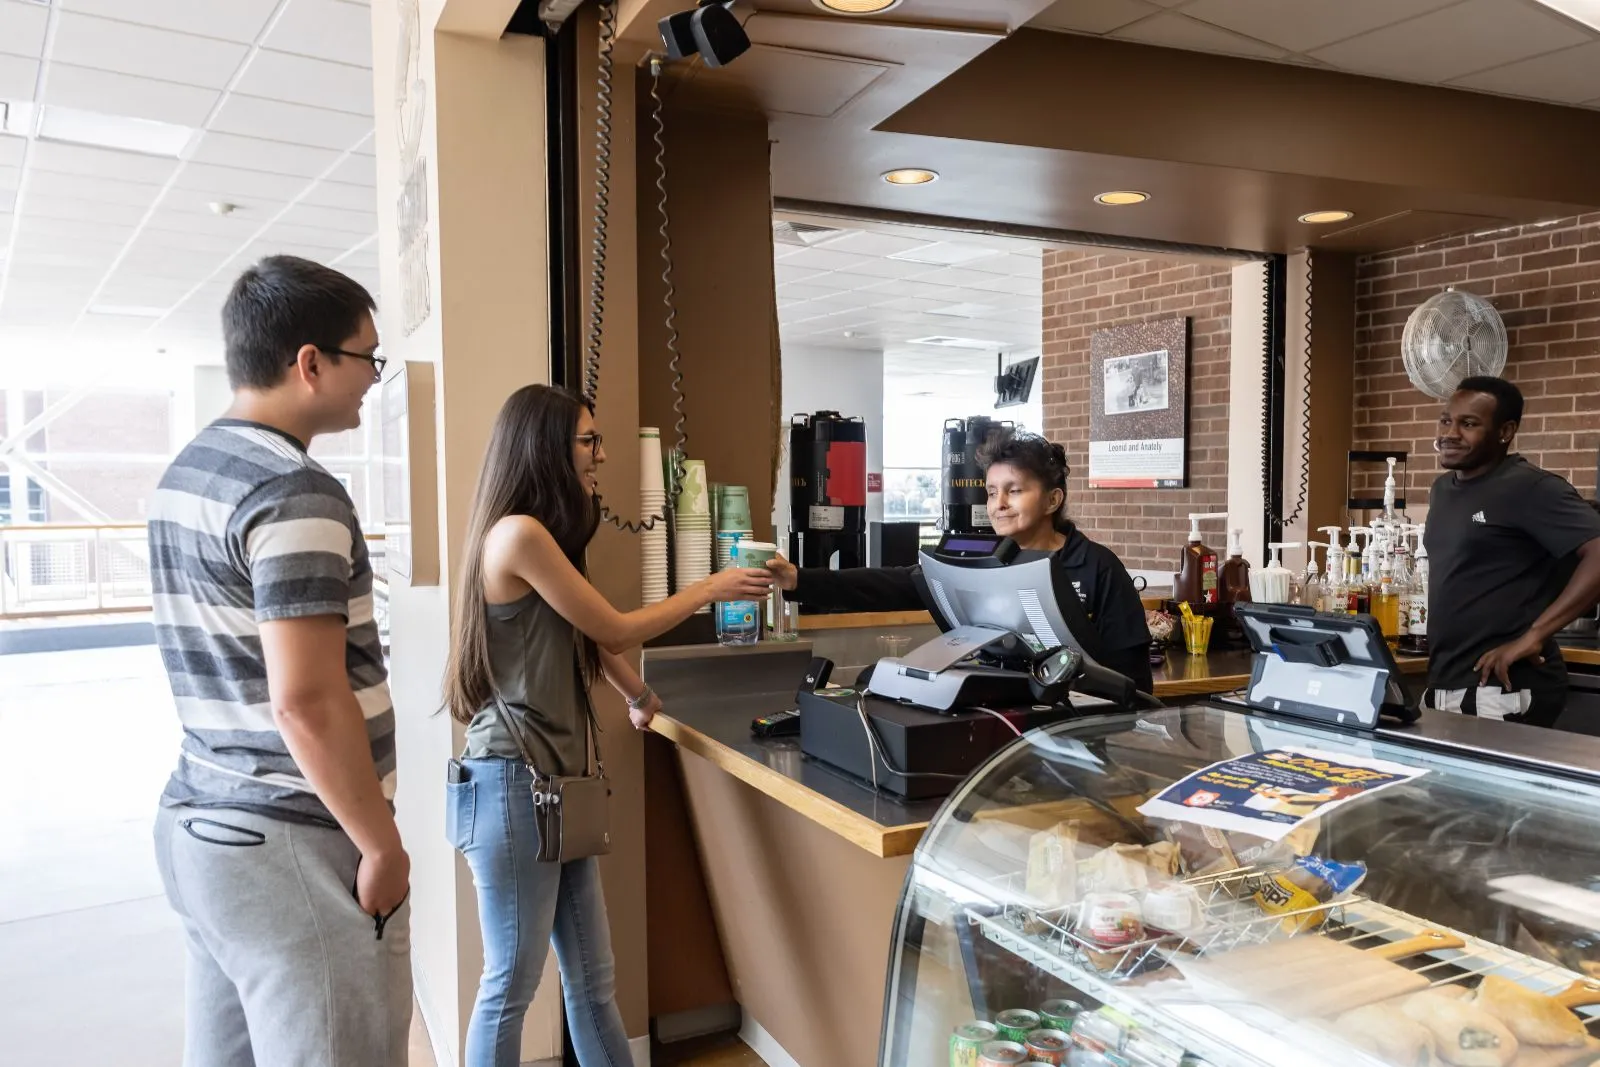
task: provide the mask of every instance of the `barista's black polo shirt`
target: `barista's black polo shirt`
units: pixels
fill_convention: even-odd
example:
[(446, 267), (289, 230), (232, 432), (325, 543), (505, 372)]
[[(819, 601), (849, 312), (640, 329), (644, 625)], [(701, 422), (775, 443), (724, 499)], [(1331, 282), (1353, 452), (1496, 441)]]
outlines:
[[(1464, 482), (1448, 471), (1432, 484), (1424, 536), (1430, 564), (1428, 630), (1430, 656), (1429, 687), (1439, 689), (1466, 689), (1479, 684), (1473, 665), (1487, 651), (1521, 636), (1559, 595), (1574, 571), (1576, 548), (1600, 536), (1600, 516), (1563, 477), (1537, 468), (1519, 455), (1510, 455), (1488, 473)], [(1567, 674), (1558, 646), (1552, 638), (1543, 650), (1544, 664), (1522, 661), (1509, 671), (1514, 688), (1546, 693), (1564, 690)]]
[[(1073, 523), (1066, 532), (1066, 541), (1053, 555), (1072, 583), (1086, 612), (1096, 629), (1105, 653), (1102, 663), (1132, 679), (1140, 690), (1149, 694), (1153, 685), (1148, 656), (1150, 638), (1141, 598), (1120, 559), (1109, 549), (1089, 539)], [(906, 611), (927, 609), (918, 594), (914, 578), (920, 567), (830, 569), (800, 568), (795, 591), (786, 595), (796, 602), (837, 610), (854, 611)]]

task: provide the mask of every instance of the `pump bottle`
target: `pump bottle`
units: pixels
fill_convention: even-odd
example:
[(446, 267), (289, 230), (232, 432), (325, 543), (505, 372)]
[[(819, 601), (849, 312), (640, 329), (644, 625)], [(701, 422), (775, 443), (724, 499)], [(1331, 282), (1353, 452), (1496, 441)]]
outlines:
[(1230, 530), (1229, 547), (1229, 556), (1220, 569), (1219, 576), (1219, 591), (1221, 604), (1230, 604), (1242, 601), (1247, 602), (1251, 601), (1250, 563), (1242, 557), (1242, 527)]
[(1191, 526), (1187, 542), (1181, 556), (1179, 569), (1174, 575), (1174, 601), (1195, 605), (1215, 605), (1219, 602), (1218, 583), (1218, 564), (1216, 552), (1202, 542), (1198, 524), (1203, 520), (1212, 519), (1227, 520), (1227, 513), (1189, 513)]
[(1303, 605), (1308, 606), (1319, 612), (1327, 610), (1324, 603), (1327, 588), (1319, 576), (1319, 565), (1316, 556), (1316, 548), (1328, 548), (1327, 543), (1307, 540), (1306, 544), (1308, 559), (1305, 572), (1300, 601)]

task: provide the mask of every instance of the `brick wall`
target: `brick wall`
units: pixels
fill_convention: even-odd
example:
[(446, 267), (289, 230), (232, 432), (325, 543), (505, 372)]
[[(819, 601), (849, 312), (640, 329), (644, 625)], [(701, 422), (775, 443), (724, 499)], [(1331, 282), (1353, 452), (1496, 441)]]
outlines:
[[(1173, 258), (1047, 250), (1043, 259), (1043, 333), (1042, 370), (1045, 435), (1066, 447), (1071, 468), (1068, 510), (1090, 536), (1114, 550), (1131, 570), (1173, 571), (1188, 528), (1187, 513), (1227, 510), (1231, 273), (1230, 265)], [(1188, 456), (1188, 488), (1181, 490), (1088, 490), (1089, 345), (1094, 331), (1124, 323), (1176, 316), (1190, 316)], [(1207, 542), (1222, 551), (1227, 535), (1209, 526)]]
[(1596, 451), (1600, 444), (1600, 213), (1387, 252), (1361, 259), (1357, 265), (1357, 293), (1355, 447), (1409, 450), (1411, 516), (1422, 517), (1427, 489), (1439, 472), (1431, 447), (1441, 403), (1411, 385), (1404, 371), (1400, 342), (1405, 321), (1414, 308), (1449, 284), (1486, 298), (1502, 313), (1511, 346), (1503, 376), (1516, 383), (1526, 397), (1526, 412), (1514, 446), (1532, 462), (1567, 478), (1587, 497), (1595, 496)]

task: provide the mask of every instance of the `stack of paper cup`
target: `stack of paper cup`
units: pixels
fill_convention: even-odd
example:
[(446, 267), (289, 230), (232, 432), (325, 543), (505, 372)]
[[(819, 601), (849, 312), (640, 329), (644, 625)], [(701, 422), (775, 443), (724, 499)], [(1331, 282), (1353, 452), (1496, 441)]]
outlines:
[[(674, 559), (675, 591), (682, 591), (709, 576), (711, 569), (713, 535), (710, 496), (704, 460), (684, 459), (683, 476), (676, 500), (674, 528)], [(703, 607), (700, 612), (709, 611), (709, 607)]]
[(753, 538), (747, 487), (731, 485), (718, 485), (713, 501), (716, 523), (715, 541), (716, 557), (716, 569), (721, 570), (732, 565), (733, 548), (739, 541)]
[(653, 427), (641, 427), (639, 432), (641, 493), (640, 500), (640, 515), (645, 521), (657, 517), (653, 528), (641, 532), (642, 601), (647, 604), (665, 599), (669, 593), (667, 524), (665, 520), (666, 504), (659, 430)]

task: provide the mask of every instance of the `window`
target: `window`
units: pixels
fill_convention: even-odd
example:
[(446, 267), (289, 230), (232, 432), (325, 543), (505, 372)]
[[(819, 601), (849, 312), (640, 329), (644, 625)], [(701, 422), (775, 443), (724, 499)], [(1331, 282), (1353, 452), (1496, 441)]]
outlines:
[(884, 470), (883, 496), (885, 521), (917, 521), (934, 524), (940, 517), (941, 496), (940, 487), (940, 469), (936, 468), (888, 468)]
[(0, 525), (9, 525), (23, 522), (42, 523), (48, 521), (43, 487), (31, 478), (26, 479), (27, 512), (25, 516), (14, 516), (10, 476), (4, 469), (0, 469)]

